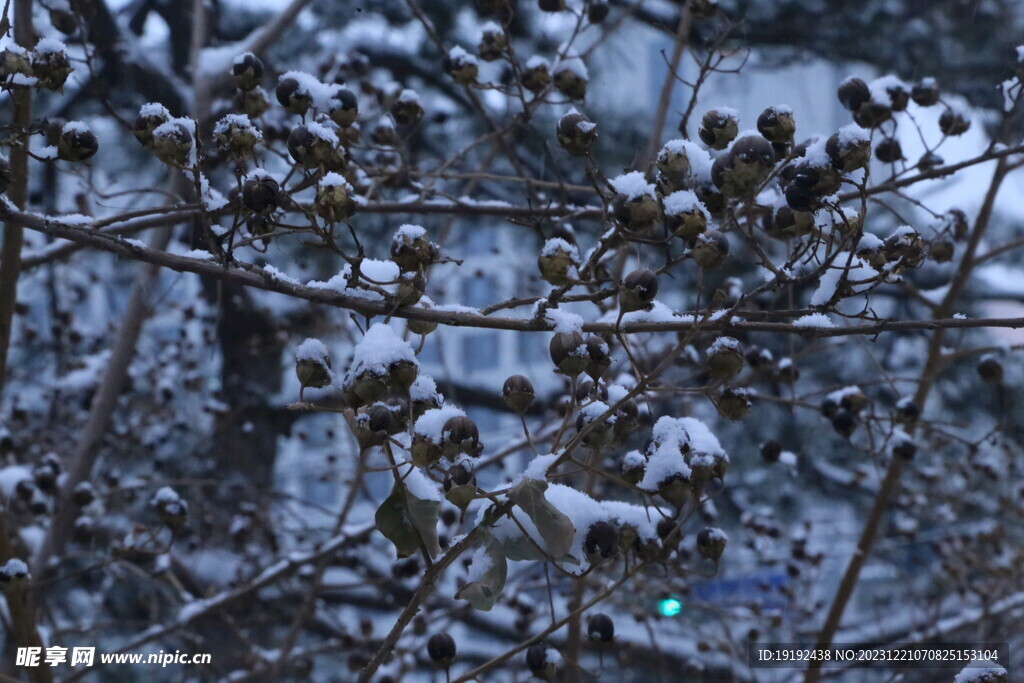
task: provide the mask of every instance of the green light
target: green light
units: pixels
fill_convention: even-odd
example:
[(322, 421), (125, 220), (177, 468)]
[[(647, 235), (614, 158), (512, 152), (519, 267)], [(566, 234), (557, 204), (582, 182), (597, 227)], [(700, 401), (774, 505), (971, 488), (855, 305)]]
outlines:
[(682, 610), (682, 603), (678, 599), (672, 598), (667, 598), (662, 600), (658, 604), (658, 609), (661, 615), (668, 617), (673, 617), (678, 615)]

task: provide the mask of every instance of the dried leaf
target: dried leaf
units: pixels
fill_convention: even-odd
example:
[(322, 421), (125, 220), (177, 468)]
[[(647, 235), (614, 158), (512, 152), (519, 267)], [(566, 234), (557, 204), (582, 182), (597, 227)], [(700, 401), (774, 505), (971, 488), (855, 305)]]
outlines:
[(500, 545), (491, 538), (474, 552), (470, 569), (470, 577), (476, 577), (457, 591), (454, 598), (467, 600), (474, 609), (488, 611), (492, 608), (501, 594), (505, 585), (507, 574), (507, 562)]
[[(378, 529), (387, 539), (393, 543), (400, 558), (407, 557), (417, 552), (419, 548), (420, 535), (408, 514), (405, 487), (396, 484), (393, 488), (391, 493), (376, 511), (375, 520)], [(434, 538), (436, 543), (436, 530)]]
[(547, 482), (534, 479), (523, 479), (508, 493), (508, 498), (525, 512), (533, 522), (543, 540), (547, 553), (555, 560), (572, 559), (567, 556), (572, 545), (575, 529), (569, 517), (560, 511), (545, 498), (544, 493), (548, 486)]
[(406, 490), (407, 511), (410, 519), (431, 558), (436, 557), (441, 551), (438, 538), (437, 527), (439, 517), (440, 501), (419, 499)]

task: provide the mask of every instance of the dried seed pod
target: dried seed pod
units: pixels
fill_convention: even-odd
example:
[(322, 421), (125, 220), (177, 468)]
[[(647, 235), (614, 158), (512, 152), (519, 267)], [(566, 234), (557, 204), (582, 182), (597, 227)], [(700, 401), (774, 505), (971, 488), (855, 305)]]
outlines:
[(261, 117), (269, 108), (270, 104), (268, 96), (265, 90), (261, 86), (251, 90), (245, 91), (239, 91), (235, 98), (235, 106), (243, 113), (253, 119)]
[(551, 84), (550, 64), (543, 57), (537, 56), (532, 56), (526, 63), (521, 76), (521, 82), (523, 87), (534, 94), (538, 94), (547, 88)]
[(425, 230), (422, 226), (410, 224), (403, 224), (395, 233), (392, 239), (390, 250), (392, 260), (404, 271), (416, 271), (423, 270), (437, 261), (440, 256), (438, 246), (430, 241)]
[(725, 235), (720, 232), (712, 230), (705, 232), (697, 237), (692, 252), (695, 261), (702, 269), (710, 269), (719, 266), (729, 254), (729, 242)]
[(792, 144), (796, 126), (791, 107), (784, 105), (777, 105), (766, 108), (757, 118), (757, 129), (769, 142), (777, 144)]
[(728, 541), (727, 535), (720, 529), (712, 527), (705, 527), (697, 534), (696, 541), (696, 545), (698, 552), (703, 558), (718, 562), (722, 555)]
[(150, 504), (162, 523), (174, 532), (183, 528), (188, 518), (189, 507), (186, 501), (182, 500), (178, 494), (170, 487), (164, 487), (155, 492)]
[(588, 21), (592, 24), (596, 24), (603, 23), (607, 17), (610, 11), (610, 7), (609, 3), (602, 0), (590, 0), (587, 5), (587, 15)]
[(410, 127), (416, 125), (423, 118), (424, 111), (418, 95), (416, 92), (410, 89), (404, 89), (391, 105), (390, 110), (391, 115), (395, 122), (398, 126)]
[(597, 124), (593, 123), (589, 118), (572, 108), (559, 120), (556, 129), (557, 138), (561, 146), (570, 154), (574, 156), (585, 156), (591, 149), (597, 138)]
[(992, 355), (985, 355), (980, 360), (976, 369), (979, 376), (985, 383), (1002, 384), (1004, 377), (1003, 365)]
[[(528, 648), (526, 658), (527, 667), (534, 676), (545, 681), (553, 681), (558, 674), (562, 660), (561, 655), (544, 643), (536, 643)], [(561, 0), (539, 0), (543, 2), (561, 2)]]
[(140, 143), (146, 146), (150, 146), (153, 141), (153, 134), (154, 130), (170, 120), (170, 115), (167, 109), (163, 105), (154, 103), (142, 105), (133, 127), (133, 134)]
[(894, 163), (903, 159), (902, 148), (900, 142), (894, 138), (885, 138), (875, 147), (875, 155), (878, 160), (884, 163)]
[(840, 409), (831, 416), (831, 423), (834, 431), (845, 438), (849, 438), (856, 429), (858, 421), (856, 415), (852, 412), (844, 409)]
[(720, 108), (708, 111), (702, 118), (701, 124), (698, 133), (699, 138), (708, 146), (717, 150), (724, 150), (734, 140), (738, 133), (738, 115), (735, 110), (728, 108)]
[(588, 617), (587, 634), (591, 641), (600, 644), (611, 644), (614, 640), (614, 623), (608, 615), (603, 613), (598, 613)]
[(50, 38), (43, 38), (38, 41), (30, 56), (31, 70), (36, 79), (36, 87), (57, 91), (61, 91), (68, 77), (73, 72), (65, 45), (60, 41)]
[(777, 441), (773, 440), (769, 440), (761, 443), (759, 450), (760, 455), (765, 462), (772, 463), (778, 462), (781, 455), (782, 449), (781, 444)]
[(246, 176), (242, 188), (242, 206), (256, 214), (267, 214), (273, 211), (278, 207), (280, 199), (280, 187), (276, 180), (264, 172), (257, 170)]
[(744, 358), (742, 346), (736, 339), (729, 337), (718, 337), (706, 353), (706, 363), (710, 374), (713, 378), (722, 379), (734, 376), (742, 370), (744, 363)]
[(474, 500), (477, 490), (475, 475), (470, 462), (453, 464), (445, 474), (443, 485), (446, 499), (457, 507), (463, 510)]
[(768, 176), (775, 164), (775, 154), (770, 142), (760, 135), (748, 135), (735, 140), (727, 153), (718, 157), (712, 167), (712, 180), (726, 197), (750, 197)]
[(295, 355), (296, 359), (295, 372), (300, 385), (300, 401), (302, 392), (306, 387), (321, 388), (331, 385), (334, 378), (331, 369), (331, 361), (326, 348), (319, 340), (309, 338), (297, 347)]
[(944, 164), (944, 158), (940, 155), (934, 152), (926, 152), (918, 161), (916, 166), (919, 171), (928, 172)]
[(556, 89), (563, 95), (571, 100), (585, 100), (589, 79), (589, 73), (584, 63), (579, 57), (569, 56), (555, 63), (553, 75), (553, 82)]
[(643, 479), (646, 460), (642, 454), (638, 451), (630, 451), (624, 456), (620, 465), (620, 477), (626, 482), (633, 485), (637, 485)]
[(896, 421), (905, 425), (912, 425), (916, 423), (920, 416), (920, 408), (910, 397), (906, 397), (899, 400), (896, 405)]
[(643, 233), (654, 228), (661, 216), (661, 208), (658, 202), (654, 185), (648, 182), (642, 173), (634, 171), (615, 177), (611, 183), (617, 194), (613, 202), (612, 211), (616, 219), (632, 231)]
[(444, 632), (434, 633), (428, 640), (427, 645), (428, 655), (433, 663), (440, 668), (447, 669), (453, 664), (457, 653), (455, 642), (449, 634)]
[(296, 76), (285, 74), (279, 80), (275, 90), (276, 97), (279, 103), (289, 112), (303, 117), (312, 105), (312, 98), (307, 88), (302, 85)]
[(538, 258), (538, 267), (542, 279), (556, 287), (564, 287), (576, 281), (579, 276), (577, 270), (579, 263), (579, 257), (577, 247), (560, 238), (551, 238), (545, 242)]
[(311, 122), (295, 126), (290, 132), (287, 141), (287, 147), (292, 158), (305, 168), (310, 169), (318, 168), (329, 159), (337, 138), (322, 125)]
[(913, 459), (917, 451), (917, 446), (911, 437), (904, 432), (899, 432), (894, 436), (890, 447), (893, 456), (904, 461), (909, 461)]
[(966, 113), (958, 108), (951, 107), (947, 107), (940, 116), (939, 121), (939, 127), (944, 136), (959, 136), (966, 132), (970, 127), (971, 123)]
[(588, 362), (585, 372), (595, 381), (599, 380), (611, 363), (608, 343), (602, 338), (595, 334), (591, 334), (586, 337), (585, 341), (588, 357)]
[(256, 145), (264, 139), (261, 131), (252, 124), (248, 116), (244, 114), (228, 114), (221, 118), (214, 127), (214, 136), (220, 147), (225, 150), (232, 159), (240, 160), (250, 158)]
[(538, 0), (538, 8), (542, 11), (551, 13), (563, 11), (566, 9), (565, 0)]
[(79, 507), (85, 507), (94, 501), (96, 497), (96, 493), (92, 484), (87, 481), (77, 483), (72, 492), (72, 500), (75, 505)]
[(152, 137), (153, 151), (160, 160), (170, 165), (183, 166), (187, 163), (192, 152), (194, 143), (192, 133), (180, 120), (169, 120), (153, 130)]
[(355, 94), (349, 89), (345, 87), (339, 87), (332, 93), (329, 107), (327, 112), (332, 121), (338, 125), (344, 127), (352, 126), (355, 122), (358, 116), (358, 100)]
[(715, 401), (715, 406), (719, 414), (724, 418), (730, 420), (739, 420), (745, 417), (751, 408), (751, 403), (749, 399), (747, 390), (736, 388), (726, 388), (720, 393)]
[(916, 104), (923, 107), (929, 107), (938, 103), (940, 99), (940, 90), (936, 81), (934, 78), (923, 78), (914, 85), (911, 91), (911, 97)]
[(91, 158), (98, 152), (98, 141), (96, 136), (88, 126), (80, 121), (72, 121), (63, 126), (57, 144), (57, 154), (59, 159), (72, 162), (82, 162)]
[(594, 562), (600, 559), (606, 559), (614, 555), (618, 546), (619, 534), (615, 526), (606, 521), (601, 520), (592, 524), (588, 530), (584, 543), (584, 551), (590, 561)]
[(692, 190), (680, 190), (670, 194), (663, 199), (663, 206), (668, 228), (676, 236), (684, 240), (692, 248), (698, 236), (705, 232), (710, 221), (710, 214)]
[(444, 423), (442, 430), (442, 448), (445, 456), (451, 459), (461, 453), (474, 457), (478, 457), (482, 451), (483, 446), (480, 442), (477, 424), (467, 417), (457, 415)]
[(458, 83), (464, 85), (475, 83), (479, 72), (479, 66), (476, 57), (469, 54), (461, 47), (456, 46), (452, 48), (444, 58), (442, 66), (446, 73)]
[(796, 211), (787, 204), (780, 206), (771, 214), (765, 217), (764, 226), (770, 236), (782, 239), (803, 237), (811, 232), (815, 224), (814, 212), (806, 211)]
[(354, 191), (350, 184), (338, 173), (331, 172), (326, 174), (318, 183), (313, 207), (317, 214), (327, 222), (331, 224), (346, 220), (354, 214), (356, 208), (356, 204), (353, 198)]
[(549, 352), (552, 361), (561, 373), (571, 377), (575, 377), (584, 371), (589, 361), (589, 354), (584, 339), (579, 332), (564, 333), (560, 332), (554, 334), (549, 345)]
[(855, 77), (847, 77), (839, 86), (837, 92), (838, 98), (843, 107), (852, 112), (856, 112), (871, 99), (871, 92), (866, 82), (859, 78)]
[(926, 256), (922, 239), (918, 233), (908, 226), (903, 226), (891, 234), (885, 241), (884, 246), (885, 257), (889, 263), (900, 260), (902, 266), (910, 268), (917, 268), (923, 261)]
[(508, 48), (507, 39), (505, 33), (499, 25), (493, 22), (489, 22), (482, 27), (481, 37), (477, 46), (477, 54), (481, 60), (490, 62), (498, 60), (504, 55)]
[[(848, 173), (866, 167), (870, 161), (871, 149), (869, 136), (862, 130), (853, 126), (847, 126), (826, 140), (825, 150), (835, 169), (841, 173)], [(831, 194), (831, 192), (822, 192), (822, 194)]]
[(950, 237), (943, 234), (932, 239), (929, 245), (929, 255), (932, 260), (938, 263), (946, 263), (952, 260), (955, 250), (955, 241)]
[(640, 310), (649, 310), (658, 292), (658, 279), (654, 272), (645, 268), (635, 270), (624, 278), (619, 296), (619, 306), (621, 311), (625, 313)]
[(258, 87), (262, 81), (264, 73), (264, 66), (261, 60), (254, 54), (249, 51), (238, 56), (233, 60), (231, 72), (236, 85), (241, 91), (248, 92)]
[(533, 386), (529, 379), (522, 375), (512, 375), (505, 380), (502, 391), (502, 395), (506, 406), (514, 412), (521, 415), (525, 413), (532, 404), (535, 398), (535, 391)]

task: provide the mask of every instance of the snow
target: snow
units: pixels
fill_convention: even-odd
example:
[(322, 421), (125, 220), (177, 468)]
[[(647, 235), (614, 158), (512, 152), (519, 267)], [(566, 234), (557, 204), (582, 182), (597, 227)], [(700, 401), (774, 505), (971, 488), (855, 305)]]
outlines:
[(551, 256), (560, 250), (566, 253), (574, 263), (579, 263), (579, 253), (577, 247), (560, 238), (549, 238), (544, 244), (540, 252), (541, 256)]
[(740, 342), (734, 338), (728, 337), (718, 337), (706, 351), (706, 355), (711, 356), (726, 350), (730, 350), (740, 352), (741, 348)]
[(584, 545), (590, 527), (595, 523), (601, 521), (608, 521), (609, 515), (599, 502), (586, 494), (574, 488), (561, 484), (550, 484), (545, 492), (545, 497), (550, 503), (571, 520), (575, 531), (569, 554), (579, 562), (579, 567), (570, 571), (574, 573), (579, 573), (585, 570), (588, 565), (585, 558)]
[(974, 660), (969, 664), (954, 677), (953, 683), (970, 683), (976, 681), (984, 680), (988, 676), (1006, 676), (1007, 672), (1004, 668), (988, 660)]
[(395, 239), (402, 239), (410, 242), (425, 236), (427, 231), (422, 226), (413, 224), (402, 224), (396, 231), (394, 235)]
[(839, 129), (838, 134), (838, 140), (841, 146), (853, 146), (869, 142), (870, 138), (870, 133), (856, 124), (849, 124)]
[(335, 172), (327, 172), (319, 182), (320, 187), (345, 187), (350, 192), (354, 191), (352, 187), (344, 177)]
[(283, 73), (280, 77), (279, 82), (289, 78), (294, 78), (299, 85), (297, 93), (310, 96), (313, 107), (322, 111), (329, 111), (333, 105), (333, 97), (341, 86), (333, 84), (326, 84), (307, 72), (296, 70)]
[(822, 313), (813, 313), (801, 317), (792, 322), (793, 326), (799, 328), (833, 328), (836, 326), (827, 315)]
[(460, 62), (467, 65), (474, 64), (478, 64), (477, 58), (473, 55), (468, 53), (466, 50), (459, 46), (455, 46), (448, 51), (448, 56), (451, 61), (456, 63)]
[(654, 185), (647, 182), (643, 174), (638, 171), (633, 171), (628, 173), (622, 174), (611, 180), (611, 184), (617, 193), (625, 196), (627, 200), (631, 201), (639, 198), (645, 195), (656, 198)]
[(227, 134), (231, 128), (243, 130), (253, 136), (258, 140), (263, 140), (263, 133), (252, 123), (247, 114), (235, 114), (231, 113), (226, 115), (219, 119), (214, 129), (214, 134)]
[(24, 576), (28, 576), (29, 572), (28, 566), (23, 560), (16, 558), (10, 558), (0, 569), (0, 574), (9, 577)]
[(546, 480), (548, 468), (557, 460), (560, 455), (559, 453), (551, 453), (553, 454), (539, 455), (534, 457), (523, 471), (520, 477), (513, 481), (513, 485), (518, 482), (520, 478), (524, 479)]
[(453, 405), (446, 405), (425, 411), (415, 422), (413, 431), (415, 435), (423, 437), (433, 443), (438, 444), (442, 443), (442, 433), (445, 423), (451, 418), (465, 416), (465, 412)]
[(65, 53), (67, 49), (66, 45), (61, 41), (51, 37), (46, 37), (39, 39), (32, 51), (37, 54), (44, 54)]
[(550, 63), (547, 59), (540, 55), (533, 55), (525, 62), (525, 68), (529, 70), (535, 69), (542, 67), (550, 68)]
[[(871, 286), (870, 281), (877, 277), (876, 271), (862, 259), (856, 256), (851, 257), (847, 252), (840, 252), (831, 265), (821, 277), (817, 288), (811, 298), (810, 302), (812, 306), (819, 306), (825, 304), (832, 299), (841, 280), (845, 277), (855, 293), (864, 291)], [(849, 261), (849, 269), (845, 267)]]
[(33, 479), (32, 472), (29, 468), (22, 465), (9, 465), (0, 469), (0, 491), (5, 499), (11, 499), (15, 494), (15, 489), (18, 483), (25, 480), (30, 481)]
[(145, 118), (170, 118), (170, 113), (164, 105), (159, 103), (148, 103), (141, 106), (139, 110), (139, 116)]
[(556, 308), (546, 310), (545, 319), (553, 325), (553, 331), (557, 333), (564, 333), (581, 332), (584, 320), (580, 315)]
[(399, 470), (406, 488), (411, 495), (420, 500), (441, 502), (441, 496), (436, 485), (427, 478), (419, 468), (410, 465), (410, 467)]
[(328, 143), (332, 146), (336, 146), (340, 143), (336, 133), (333, 129), (322, 123), (312, 120), (305, 123), (306, 129), (314, 136)]
[(781, 451), (778, 462), (781, 464), (791, 467), (796, 467), (798, 460), (797, 456), (794, 452), (790, 451)]
[(669, 140), (662, 148), (672, 153), (685, 153), (689, 162), (692, 176), (701, 180), (710, 180), (713, 160), (709, 152), (692, 141), (681, 139)]
[(803, 158), (813, 167), (821, 168), (831, 166), (831, 159), (826, 150), (827, 139), (823, 138), (818, 138), (808, 145), (806, 152)]
[(320, 340), (313, 338), (308, 338), (295, 349), (295, 357), (296, 361), (312, 361), (326, 365), (329, 363), (329, 355), (325, 345)]
[(696, 210), (703, 214), (707, 221), (711, 221), (711, 215), (703, 204), (692, 190), (679, 190), (668, 195), (664, 198), (663, 203), (665, 214), (671, 216), (676, 216)]
[(400, 361), (405, 361), (417, 364), (415, 353), (411, 345), (400, 338), (390, 326), (384, 323), (376, 323), (369, 328), (364, 336), (355, 347), (349, 369), (350, 376), (354, 377), (366, 372), (379, 376), (387, 374), (389, 366)]
[(68, 121), (62, 128), (62, 134), (87, 134), (92, 132), (90, 127), (85, 123), (81, 121)]
[(420, 373), (410, 387), (409, 393), (411, 401), (426, 401), (437, 400), (439, 403), (443, 403), (443, 398), (438, 392), (435, 381), (428, 375)]
[(164, 486), (157, 490), (153, 495), (152, 502), (155, 505), (165, 505), (182, 503), (180, 496), (174, 489), (168, 486)]
[(262, 267), (265, 272), (275, 279), (288, 284), (297, 285), (302, 285), (299, 281), (270, 264), (266, 264)]
[(894, 105), (888, 90), (902, 90), (909, 93), (910, 89), (903, 81), (893, 74), (889, 74), (871, 81), (868, 85), (871, 95), (872, 102), (890, 107)]
[(582, 60), (576, 56), (569, 56), (557, 61), (554, 67), (553, 73), (557, 74), (565, 71), (569, 71), (581, 79), (586, 80), (590, 77), (586, 66)]
[(675, 475), (680, 475), (684, 478), (689, 478), (691, 471), (683, 456), (683, 452), (688, 445), (690, 450), (712, 456), (726, 455), (718, 440), (704, 423), (695, 418), (673, 418), (669, 416), (663, 416), (655, 423), (652, 434), (651, 449), (643, 478), (638, 487), (649, 492), (657, 491), (660, 483)]

